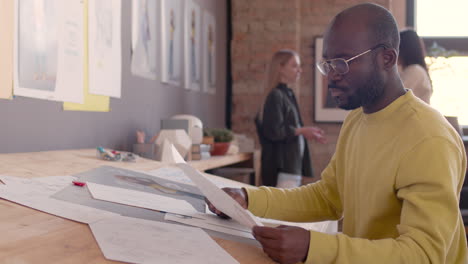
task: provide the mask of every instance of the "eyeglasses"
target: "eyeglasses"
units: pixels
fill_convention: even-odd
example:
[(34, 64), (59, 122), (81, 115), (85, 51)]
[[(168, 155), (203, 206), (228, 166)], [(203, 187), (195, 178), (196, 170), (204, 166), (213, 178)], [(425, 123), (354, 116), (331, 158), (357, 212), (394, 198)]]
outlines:
[(343, 75), (349, 72), (349, 63), (353, 60), (370, 52), (376, 49), (381, 47), (385, 48), (387, 47), (383, 44), (379, 44), (363, 52), (348, 59), (338, 58), (327, 60), (322, 60), (316, 64), (316, 65), (319, 70), (323, 75), (328, 76), (328, 75), (332, 69), (338, 74)]

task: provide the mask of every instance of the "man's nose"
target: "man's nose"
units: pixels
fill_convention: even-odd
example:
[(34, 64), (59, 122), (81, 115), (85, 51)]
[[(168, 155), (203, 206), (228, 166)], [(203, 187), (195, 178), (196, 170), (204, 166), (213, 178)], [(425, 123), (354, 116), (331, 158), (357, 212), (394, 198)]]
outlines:
[(337, 73), (333, 68), (331, 68), (327, 76), (328, 82), (328, 83), (332, 83), (337, 81), (342, 80), (344, 75), (342, 74)]

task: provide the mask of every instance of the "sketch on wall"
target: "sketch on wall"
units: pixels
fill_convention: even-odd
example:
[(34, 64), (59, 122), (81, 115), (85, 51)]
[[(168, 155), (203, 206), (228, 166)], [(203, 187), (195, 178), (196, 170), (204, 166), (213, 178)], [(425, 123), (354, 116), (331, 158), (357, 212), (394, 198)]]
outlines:
[(157, 33), (158, 17), (160, 13), (158, 2), (151, 0), (139, 0), (137, 1), (132, 1), (132, 51), (131, 72), (135, 75), (154, 80), (156, 79), (157, 61), (156, 53), (157, 47)]
[(201, 10), (199, 6), (192, 0), (185, 0), (185, 23), (184, 44), (185, 66), (184, 70), (185, 74), (185, 88), (193, 90), (198, 91), (200, 90), (201, 78), (201, 62), (200, 58), (201, 36)]
[(18, 37), (19, 61), (18, 65), (19, 69), (19, 85), (22, 87), (28, 87), (32, 89), (51, 91), (55, 91), (55, 86), (57, 71), (57, 48), (58, 44), (57, 27), (58, 22), (57, 7), (54, 0), (29, 0), (18, 2), (19, 8), (18, 27), (19, 33)]
[(98, 1), (89, 1), (88, 18), (89, 18), (88, 37), (89, 59), (89, 89), (90, 93), (120, 98), (121, 94), (121, 0), (100, 0)]
[(168, 83), (175, 85), (180, 85), (181, 80), (182, 48), (182, 2), (179, 0), (162, 0), (161, 4), (162, 4), (162, 45), (162, 81)]
[(216, 93), (216, 38), (216, 23), (215, 18), (212, 14), (208, 12), (204, 12), (203, 40), (204, 60), (203, 79), (204, 91), (212, 94)]
[(14, 94), (17, 95), (49, 100), (82, 103), (83, 99), (83, 18), (83, 3), (79, 0), (74, 0), (67, 2), (56, 0), (24, 0), (15, 2), (16, 18), (15, 22), (14, 55)]

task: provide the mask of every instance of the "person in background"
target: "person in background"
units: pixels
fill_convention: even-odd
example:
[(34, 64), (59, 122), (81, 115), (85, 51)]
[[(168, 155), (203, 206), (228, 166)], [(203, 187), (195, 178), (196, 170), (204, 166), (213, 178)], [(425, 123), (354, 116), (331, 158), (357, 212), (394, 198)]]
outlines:
[(415, 31), (410, 29), (407, 29), (400, 32), (400, 51), (398, 61), (400, 76), (406, 89), (411, 89), (416, 96), (428, 104), (430, 104), (430, 99), (433, 92), (431, 81), (425, 61), (425, 50), (423, 42)]
[(290, 188), (300, 186), (302, 181), (302, 176), (312, 177), (313, 175), (308, 145), (306, 140), (315, 140), (321, 143), (326, 143), (326, 139), (323, 130), (317, 127), (308, 126), (304, 126), (294, 92), (291, 88), (299, 79), (302, 71), (298, 54), (294, 51), (290, 50), (280, 50), (273, 55), (269, 68), (266, 85), (264, 105), (256, 119), (257, 129), (262, 147), (262, 176), (263, 184), (267, 186), (275, 186), (283, 188)]
[[(405, 89), (399, 76), (397, 66), (399, 43), (399, 34), (395, 19), (387, 9), (375, 4), (366, 3), (351, 7), (341, 12), (331, 22), (324, 35), (323, 59), (317, 64), (319, 71), (328, 78), (328, 88), (340, 108), (351, 110), (341, 128), (335, 152), (319, 181), (293, 189), (282, 189), (262, 186), (242, 189), (225, 189), (242, 207), (246, 208), (256, 216), (295, 222), (310, 222), (343, 219), (342, 233), (328, 234), (293, 226), (268, 227), (264, 226), (253, 226), (253, 234), (267, 255), (279, 263), (329, 263), (352, 264), (437, 263), (468, 264), (465, 229), (458, 204), (465, 174), (467, 161), (463, 142), (455, 130), (439, 112), (416, 97), (411, 90)], [(209, 209), (218, 215), (222, 213), (208, 203)]]

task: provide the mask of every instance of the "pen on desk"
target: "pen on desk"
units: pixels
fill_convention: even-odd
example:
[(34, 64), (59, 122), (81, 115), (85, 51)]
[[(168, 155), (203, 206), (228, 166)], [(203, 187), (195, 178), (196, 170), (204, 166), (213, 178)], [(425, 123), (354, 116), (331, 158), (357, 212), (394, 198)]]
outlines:
[(74, 185), (82, 187), (86, 185), (86, 183), (84, 182), (76, 181), (72, 181), (72, 182)]

